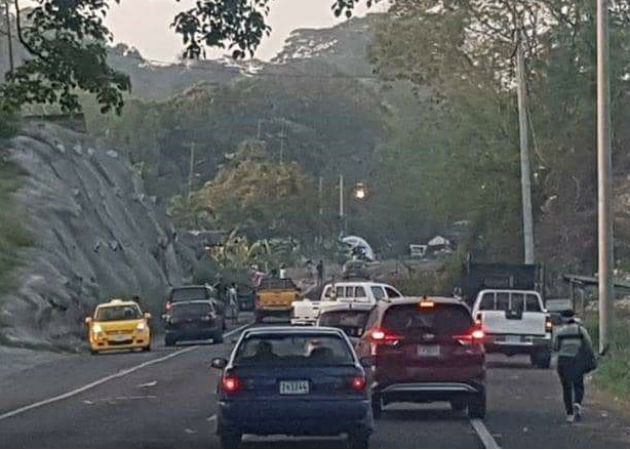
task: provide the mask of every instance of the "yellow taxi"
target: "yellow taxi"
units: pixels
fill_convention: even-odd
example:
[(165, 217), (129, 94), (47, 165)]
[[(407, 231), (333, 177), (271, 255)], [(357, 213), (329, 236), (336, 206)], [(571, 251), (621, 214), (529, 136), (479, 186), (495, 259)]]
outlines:
[(104, 350), (133, 349), (141, 349), (145, 351), (150, 351), (151, 345), (151, 333), (149, 322), (151, 314), (142, 312), (140, 307), (136, 302), (114, 299), (107, 303), (98, 304), (92, 317), (85, 318), (85, 322), (88, 328), (90, 350), (93, 355)]

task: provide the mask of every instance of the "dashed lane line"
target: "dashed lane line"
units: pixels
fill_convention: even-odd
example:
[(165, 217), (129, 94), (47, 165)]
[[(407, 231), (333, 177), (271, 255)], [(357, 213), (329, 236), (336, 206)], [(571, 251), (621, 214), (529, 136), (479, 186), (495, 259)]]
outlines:
[(485, 449), (499, 449), (501, 448), (498, 444), (485, 425), (482, 420), (478, 419), (471, 419), (470, 421), (473, 428), (479, 437)]
[[(122, 370), (118, 372), (92, 382), (81, 387), (53, 397), (30, 404), (2, 414), (0, 414), (0, 421), (8, 419), (32, 410), (73, 397), (110, 381), (116, 379), (121, 378), (144, 368), (158, 364), (192, 351), (196, 350), (200, 347), (196, 345), (194, 346), (185, 348), (156, 359), (151, 360), (130, 368)], [(250, 326), (252, 324), (247, 324), (224, 334), (224, 339)]]

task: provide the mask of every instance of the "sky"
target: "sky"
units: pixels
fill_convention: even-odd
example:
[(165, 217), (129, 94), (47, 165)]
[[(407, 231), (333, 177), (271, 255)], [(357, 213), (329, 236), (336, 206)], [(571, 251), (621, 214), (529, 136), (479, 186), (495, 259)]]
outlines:
[[(173, 18), (178, 12), (194, 6), (195, 0), (122, 0), (119, 5), (112, 5), (107, 18), (107, 24), (114, 35), (115, 43), (122, 42), (137, 48), (146, 59), (167, 62), (175, 61), (183, 48), (180, 38), (170, 27)], [(272, 0), (268, 22), (272, 28), (271, 36), (266, 37), (254, 57), (264, 60), (269, 60), (281, 50), (284, 41), (295, 28), (320, 28), (329, 27), (344, 20), (335, 18), (331, 10), (332, 0)], [(208, 58), (219, 57), (228, 52), (220, 50), (208, 51)], [(354, 13), (359, 16), (365, 15), (367, 8), (361, 4)]]

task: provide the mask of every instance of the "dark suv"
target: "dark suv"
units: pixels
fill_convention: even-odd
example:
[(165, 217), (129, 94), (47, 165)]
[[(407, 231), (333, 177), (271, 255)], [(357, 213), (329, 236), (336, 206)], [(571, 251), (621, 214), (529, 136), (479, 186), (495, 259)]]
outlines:
[(171, 305), (167, 314), (163, 315), (165, 330), (165, 345), (170, 346), (174, 345), (179, 341), (211, 339), (215, 343), (219, 343), (223, 342), (223, 334), (225, 330), (225, 316), (219, 312), (213, 302), (203, 300), (201, 301), (180, 301)]
[(402, 299), (379, 303), (371, 312), (366, 324), (366, 330), (356, 348), (359, 357), (373, 359), (372, 373), (373, 391), (372, 403), (374, 416), (378, 418), (385, 404), (397, 402), (417, 402), (450, 401), (452, 408), (458, 412), (467, 408), (470, 417), (483, 418), (486, 410), (484, 332), (475, 324), (468, 306), (458, 300), (449, 298)]

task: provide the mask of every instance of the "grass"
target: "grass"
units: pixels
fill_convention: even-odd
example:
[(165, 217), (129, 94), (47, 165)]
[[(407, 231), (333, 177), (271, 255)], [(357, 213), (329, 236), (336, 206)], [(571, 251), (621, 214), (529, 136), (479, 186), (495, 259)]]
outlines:
[[(593, 383), (603, 391), (627, 403), (630, 398), (630, 316), (617, 314), (612, 331), (611, 344), (608, 354), (600, 360), (599, 366), (593, 375)], [(598, 330), (597, 317), (587, 319), (586, 324), (593, 339), (595, 347), (597, 350)]]
[(17, 208), (12, 195), (20, 186), (20, 172), (16, 166), (7, 162), (0, 162), (0, 295), (5, 294), (15, 287), (16, 281), (13, 276), (13, 271), (21, 263), (20, 250), (34, 244), (32, 235), (25, 227), (23, 213)]

